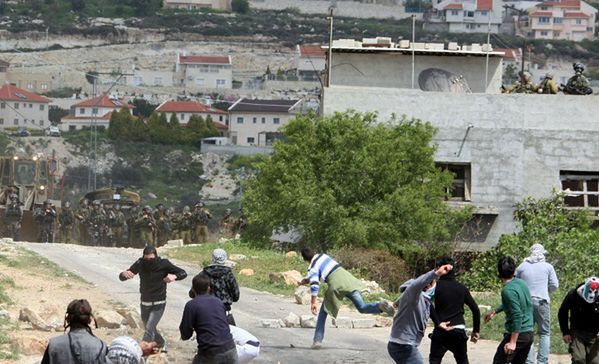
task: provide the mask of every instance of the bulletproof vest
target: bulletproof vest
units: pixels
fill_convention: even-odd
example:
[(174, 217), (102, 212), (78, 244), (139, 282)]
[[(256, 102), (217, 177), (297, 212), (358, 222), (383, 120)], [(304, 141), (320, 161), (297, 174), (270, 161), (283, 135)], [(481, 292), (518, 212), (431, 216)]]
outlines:
[(9, 205), (5, 213), (7, 218), (15, 219), (19, 219), (21, 217), (22, 213), (18, 205)]
[(61, 212), (60, 219), (61, 223), (65, 225), (69, 225), (73, 224), (73, 214), (71, 210), (64, 210), (62, 211)]

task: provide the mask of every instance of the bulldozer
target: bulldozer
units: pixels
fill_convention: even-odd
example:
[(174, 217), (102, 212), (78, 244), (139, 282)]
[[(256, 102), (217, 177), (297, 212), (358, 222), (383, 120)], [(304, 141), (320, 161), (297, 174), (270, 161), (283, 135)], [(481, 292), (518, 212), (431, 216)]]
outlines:
[(21, 204), (23, 215), (21, 223), (20, 236), (21, 240), (28, 241), (36, 241), (38, 236), (38, 228), (33, 216), (36, 209), (42, 206), (45, 201), (49, 200), (50, 192), (52, 189), (52, 177), (50, 174), (50, 161), (37, 156), (24, 158), (19, 156), (0, 156), (0, 226), (4, 229), (5, 225), (4, 221), (5, 213), (5, 209), (11, 194), (16, 194)]

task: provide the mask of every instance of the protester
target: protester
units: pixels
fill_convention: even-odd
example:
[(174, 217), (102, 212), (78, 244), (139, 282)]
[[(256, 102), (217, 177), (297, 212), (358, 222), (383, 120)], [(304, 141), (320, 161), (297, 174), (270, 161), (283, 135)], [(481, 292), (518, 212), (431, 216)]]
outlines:
[(572, 364), (599, 364), (599, 278), (595, 277), (589, 277), (583, 283), (568, 292), (563, 301), (558, 313), (558, 318), (564, 342), (570, 346), (570, 351), (572, 358)]
[(385, 301), (365, 303), (360, 292), (363, 287), (363, 283), (348, 272), (336, 261), (326, 254), (316, 254), (312, 248), (306, 247), (301, 250), (301, 254), (304, 260), (310, 263), (308, 270), (308, 278), (303, 279), (301, 284), (310, 284), (311, 288), (311, 311), (313, 315), (317, 315), (318, 309), (317, 299), (320, 282), (326, 282), (328, 286), (324, 296), (324, 301), (318, 314), (312, 348), (317, 349), (321, 348), (324, 335), (326, 320), (328, 314), (336, 318), (342, 303), (342, 299), (346, 297), (351, 300), (360, 313), (378, 314), (385, 312), (392, 317), (395, 311), (390, 303)]
[(187, 273), (182, 269), (174, 265), (167, 259), (163, 259), (158, 256), (156, 249), (152, 246), (146, 246), (143, 250), (143, 257), (139, 259), (127, 270), (120, 273), (119, 278), (122, 281), (132, 279), (136, 274), (140, 274), (140, 282), (141, 304), (140, 302), (141, 316), (145, 329), (143, 340), (148, 343), (155, 342), (160, 347), (163, 352), (167, 352), (166, 343), (164, 339), (157, 330), (157, 326), (163, 314), (166, 307), (166, 298), (167, 284), (177, 280), (181, 280), (187, 277)]
[(203, 272), (210, 277), (211, 283), (211, 293), (220, 299), (223, 303), (227, 314), (227, 318), (230, 325), (235, 325), (235, 321), (231, 309), (232, 303), (238, 301), (240, 295), (239, 288), (234, 275), (230, 267), (225, 266), (225, 263), (228, 257), (225, 250), (219, 248), (212, 251), (212, 264), (204, 268)]
[(135, 339), (127, 336), (119, 336), (112, 341), (108, 350), (106, 357), (106, 364), (141, 364), (142, 358), (142, 349)]
[[(550, 327), (551, 321), (550, 294), (559, 287), (559, 282), (553, 266), (545, 261), (545, 254), (547, 253), (542, 244), (533, 244), (530, 250), (530, 254), (516, 270), (516, 277), (522, 279), (527, 285), (532, 298), (534, 323), (537, 325), (537, 332), (539, 337), (538, 350), (536, 358), (538, 364), (547, 364), (549, 360), (550, 346)], [(527, 364), (535, 364), (535, 357), (534, 344), (533, 344), (527, 358)]]
[(236, 346), (229, 328), (223, 302), (219, 299), (211, 294), (211, 283), (210, 278), (203, 272), (195, 276), (192, 281), (192, 295), (194, 296), (185, 306), (181, 322), (179, 327), (182, 340), (186, 340), (190, 339), (195, 331), (198, 345), (198, 350), (193, 360), (193, 364), (238, 364), (239, 362)]
[(450, 272), (443, 276), (436, 282), (434, 298), (434, 306), (431, 312), (431, 317), (434, 321), (435, 327), (431, 336), (431, 342), (429, 364), (440, 364), (446, 352), (450, 351), (453, 355), (457, 364), (468, 364), (467, 345), (468, 337), (465, 330), (464, 305), (468, 306), (472, 313), (473, 323), (473, 330), (470, 339), (474, 344), (480, 339), (480, 311), (468, 288), (455, 279), (455, 267), (454, 259), (450, 257), (444, 257), (439, 259), (436, 265), (438, 269), (446, 264), (454, 267)]
[(505, 311), (505, 331), (504, 338), (498, 347), (493, 360), (493, 364), (504, 364), (508, 363), (517, 364), (523, 364), (525, 363), (533, 341), (533, 315), (532, 300), (529, 289), (524, 281), (514, 277), (516, 267), (514, 260), (510, 257), (504, 257), (499, 260), (497, 267), (500, 279), (504, 286), (501, 293), (502, 303), (493, 311), (485, 315), (485, 322), (489, 322), (497, 313)]
[(230, 330), (234, 341), (236, 345), (236, 348), (240, 364), (245, 364), (249, 362), (258, 356), (260, 351), (260, 343), (257, 338), (247, 331), (236, 326), (230, 325)]
[(404, 282), (400, 288), (401, 295), (394, 305), (399, 307), (398, 313), (394, 318), (387, 349), (392, 359), (398, 364), (423, 364), (423, 359), (418, 349), (426, 328), (435, 291), (435, 280), (449, 273), (454, 267), (450, 264), (445, 264), (438, 268), (422, 275), (415, 279)]
[(104, 364), (108, 346), (103, 341), (93, 335), (90, 325), (94, 319), (91, 306), (86, 299), (78, 299), (70, 302), (67, 308), (64, 324), (65, 331), (69, 329), (67, 334), (52, 338), (49, 342), (44, 354), (41, 364)]

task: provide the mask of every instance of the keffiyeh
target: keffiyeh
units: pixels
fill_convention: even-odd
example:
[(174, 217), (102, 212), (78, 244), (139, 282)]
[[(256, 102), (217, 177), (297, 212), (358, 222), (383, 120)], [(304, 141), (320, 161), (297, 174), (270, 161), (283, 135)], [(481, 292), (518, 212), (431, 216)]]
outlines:
[(533, 244), (530, 249), (530, 256), (525, 259), (526, 262), (533, 263), (544, 262), (545, 260), (545, 254), (548, 252), (544, 249), (543, 245), (536, 243), (538, 244)]
[(214, 249), (212, 253), (212, 260), (213, 264), (220, 265), (224, 265), (228, 257), (226, 251), (223, 249), (217, 248), (219, 249)]

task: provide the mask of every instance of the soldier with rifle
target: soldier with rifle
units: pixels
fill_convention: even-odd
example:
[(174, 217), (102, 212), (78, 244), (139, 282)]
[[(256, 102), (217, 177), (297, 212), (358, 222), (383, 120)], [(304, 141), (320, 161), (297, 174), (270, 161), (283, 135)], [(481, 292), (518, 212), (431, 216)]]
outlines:
[(140, 216), (136, 219), (135, 224), (139, 228), (141, 241), (145, 246), (149, 246), (153, 245), (153, 239), (154, 233), (156, 229), (156, 224), (152, 215), (151, 206), (145, 206), (142, 210)]
[(93, 246), (102, 245), (105, 235), (106, 215), (104, 210), (100, 204), (100, 201), (96, 200), (92, 202), (92, 209), (90, 213), (89, 220), (89, 226), (91, 230), (91, 242)]
[(75, 220), (73, 211), (70, 208), (70, 202), (66, 201), (63, 206), (59, 215), (58, 216), (59, 238), (61, 243), (70, 244), (72, 243), (71, 239), (72, 233), (72, 228)]
[(562, 91), (567, 94), (574, 95), (589, 95), (593, 93), (588, 80), (582, 73), (584, 72), (584, 66), (580, 63), (574, 63), (573, 68), (575, 72), (575, 75), (569, 79), (566, 85), (562, 85)]
[(34, 217), (38, 223), (40, 227), (38, 237), (38, 242), (42, 242), (47, 243), (54, 242), (54, 227), (57, 214), (50, 201), (45, 201), (42, 208), (38, 208), (35, 212)]
[(111, 238), (111, 246), (114, 247), (118, 246), (122, 246), (123, 242), (124, 231), (126, 223), (126, 219), (124, 214), (121, 209), (120, 204), (116, 203), (110, 210), (109, 215), (109, 226), (112, 233)]
[(5, 236), (11, 237), (14, 240), (18, 240), (19, 238), (22, 219), (23, 214), (20, 205), (19, 199), (17, 194), (13, 193), (9, 196), (10, 202), (6, 208), (5, 212), (5, 216), (4, 220), (6, 229)]
[(194, 243), (203, 243), (207, 242), (208, 238), (208, 220), (212, 218), (211, 214), (208, 209), (204, 207), (204, 201), (200, 201), (196, 203), (194, 213), (193, 211), (193, 216), (194, 230), (193, 228), (194, 236)]
[(80, 244), (86, 245), (89, 243), (88, 234), (88, 228), (90, 212), (89, 203), (89, 199), (83, 199), (75, 216), (77, 220), (78, 224), (78, 239)]

